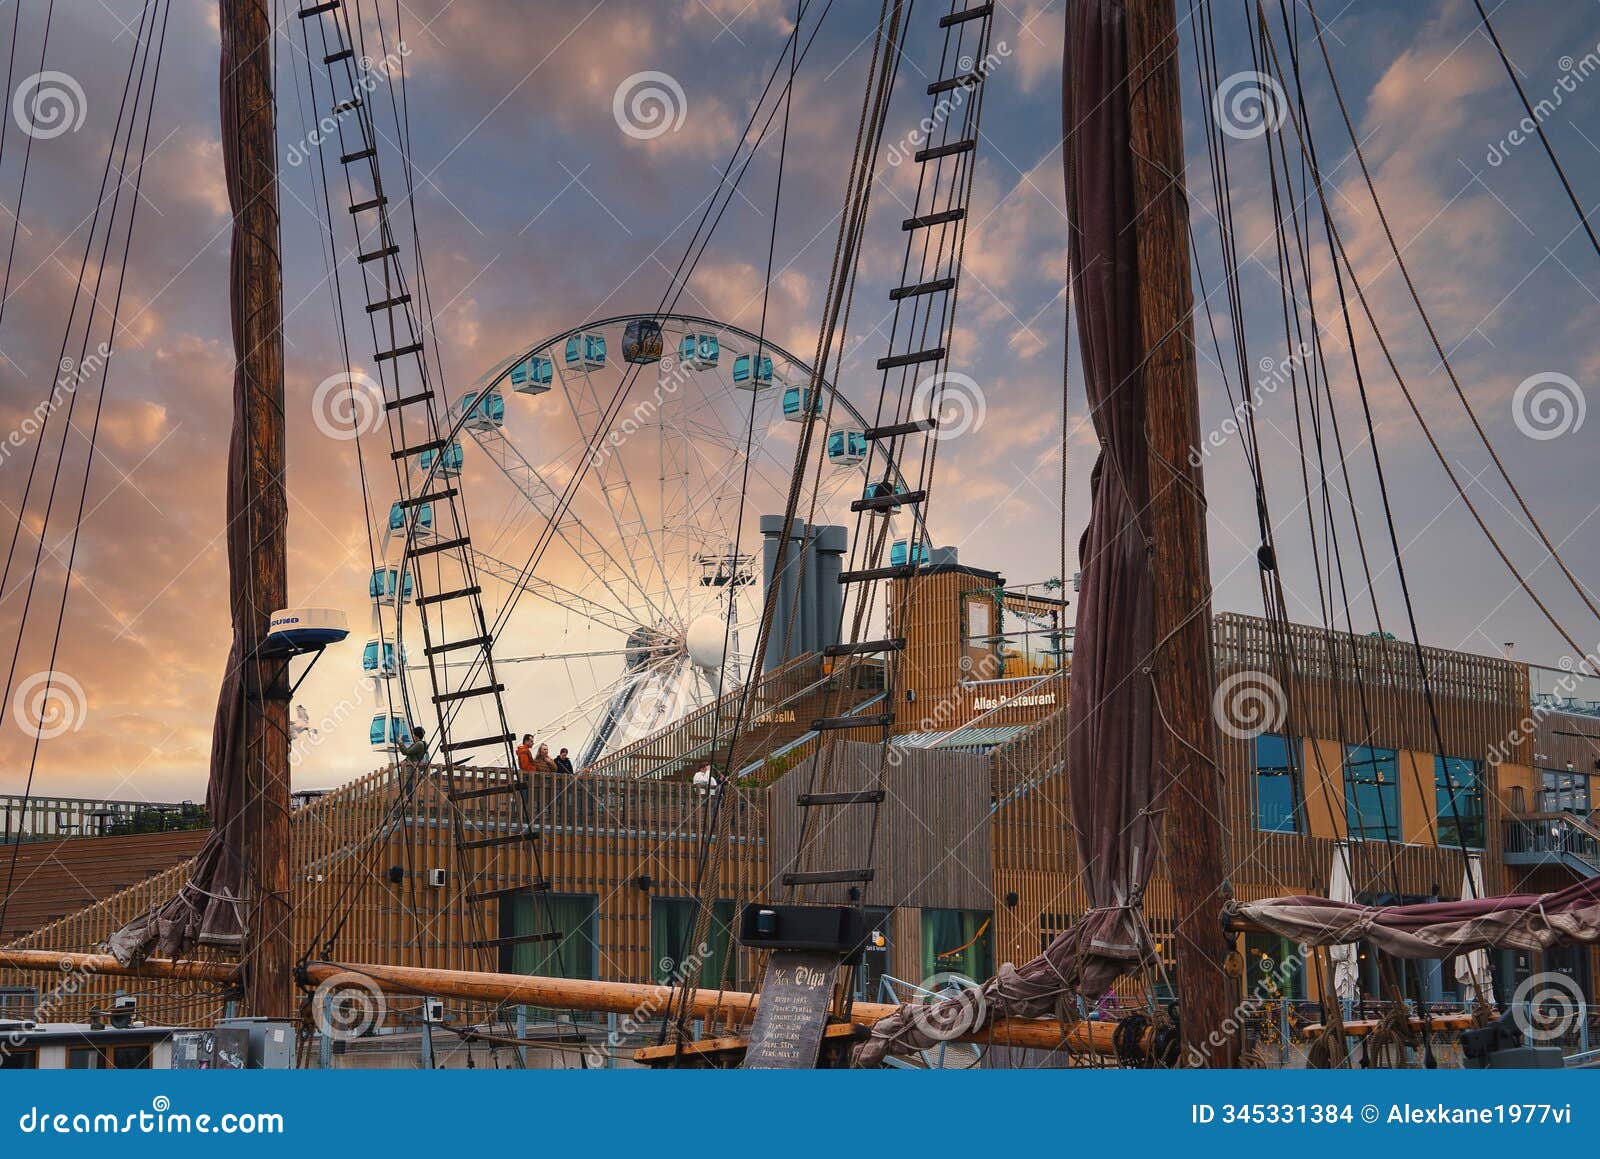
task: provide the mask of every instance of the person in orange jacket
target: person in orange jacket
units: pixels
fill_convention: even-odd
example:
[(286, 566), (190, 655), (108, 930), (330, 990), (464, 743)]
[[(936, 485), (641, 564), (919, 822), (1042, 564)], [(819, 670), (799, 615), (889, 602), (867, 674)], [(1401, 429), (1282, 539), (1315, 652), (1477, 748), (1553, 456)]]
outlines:
[(535, 767), (532, 748), (534, 739), (532, 734), (524, 734), (516, 750), (519, 770), (529, 772), (534, 771)]

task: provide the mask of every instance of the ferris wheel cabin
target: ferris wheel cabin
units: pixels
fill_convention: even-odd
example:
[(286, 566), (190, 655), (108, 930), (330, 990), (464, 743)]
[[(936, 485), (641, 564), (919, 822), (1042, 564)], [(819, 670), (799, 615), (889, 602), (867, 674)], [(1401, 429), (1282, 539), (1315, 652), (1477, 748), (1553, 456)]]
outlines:
[(511, 371), (510, 379), (514, 390), (522, 394), (535, 395), (545, 393), (550, 389), (553, 379), (553, 364), (549, 358), (537, 355), (532, 355), (517, 364)]
[(868, 451), (868, 443), (864, 431), (859, 428), (844, 428), (830, 432), (827, 440), (826, 449), (828, 459), (834, 466), (849, 467), (858, 464), (866, 458)]
[(481, 392), (472, 391), (464, 394), (459, 405), (466, 413), (465, 428), (475, 430), (492, 430), (504, 425), (506, 410), (504, 398), (499, 392), (493, 390)]
[(408, 573), (404, 576), (403, 587), (399, 569), (394, 567), (382, 567), (373, 571), (369, 581), (369, 596), (376, 602), (394, 602), (398, 592), (401, 602), (409, 601), (413, 594), (413, 585), (412, 576)]
[(606, 360), (606, 341), (603, 335), (597, 332), (585, 332), (570, 336), (566, 341), (564, 353), (564, 362), (569, 369), (590, 370), (603, 368)]
[(639, 318), (628, 322), (625, 328), (623, 342), (623, 357), (628, 363), (645, 365), (657, 362), (661, 359), (663, 351), (663, 338), (661, 324), (653, 319)]
[(453, 441), (441, 451), (427, 450), (420, 453), (418, 457), (418, 467), (424, 474), (432, 470), (436, 459), (441, 459), (437, 474), (441, 478), (455, 477), (460, 475), (464, 461), (464, 454), (460, 442)]
[(388, 527), (391, 532), (401, 531), (407, 526), (408, 511), (412, 525), (419, 528), (431, 528), (433, 520), (432, 504), (424, 504), (418, 507), (408, 509), (405, 504), (397, 501), (391, 505), (388, 520)]
[(805, 421), (807, 410), (813, 415), (821, 414), (821, 394), (809, 387), (791, 386), (785, 389), (783, 395), (783, 415), (785, 420), (796, 423)]
[(762, 356), (757, 360), (756, 356), (749, 354), (742, 354), (736, 357), (733, 366), (732, 378), (735, 385), (743, 389), (755, 391), (773, 384), (773, 365), (770, 357)]
[(679, 344), (679, 362), (692, 370), (699, 371), (715, 367), (718, 363), (720, 352), (720, 341), (714, 333), (693, 332), (684, 335)]
[(380, 712), (372, 718), (369, 730), (369, 738), (372, 749), (376, 751), (386, 751), (398, 748), (409, 740), (412, 732), (409, 722), (401, 716)]
[(404, 661), (404, 647), (398, 649), (393, 641), (373, 637), (368, 639), (363, 650), (362, 659), (362, 670), (371, 675), (387, 678), (397, 676), (401, 665)]

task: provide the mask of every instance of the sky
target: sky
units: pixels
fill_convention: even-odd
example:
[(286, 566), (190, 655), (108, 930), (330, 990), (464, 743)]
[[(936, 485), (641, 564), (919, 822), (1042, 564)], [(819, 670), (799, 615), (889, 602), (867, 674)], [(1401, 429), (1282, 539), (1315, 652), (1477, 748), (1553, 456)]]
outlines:
[[(74, 114), (63, 132), (21, 133), (19, 87), (39, 69), (44, 4), (23, 0), (0, 173), (0, 243), (16, 245), (0, 334), (0, 523), (18, 558), (0, 600), (0, 639), (17, 648), (12, 697), (0, 722), (0, 791), (45, 794), (186, 799), (202, 795), (214, 702), (229, 640), (223, 504), (232, 350), (226, 309), (228, 214), (217, 125), (217, 16), (210, 0), (173, 0), (132, 244), (101, 419), (59, 643), (52, 639), (74, 526), (66, 493), (46, 529), (36, 500), (18, 516), (33, 447), (27, 419), (49, 393), (142, 3), (96, 0), (57, 5), (42, 71), (67, 75)], [(1451, 371), (1513, 481), (1580, 582), (1600, 564), (1588, 395), (1600, 369), (1600, 261), (1539, 142), (1517, 128), (1524, 114), (1469, 0), (1329, 0), (1296, 6), (1306, 106), (1338, 232), (1399, 371), (1470, 500), (1582, 652), (1600, 640), (1597, 618), (1565, 581), (1498, 474), (1451, 382)], [(503, 359), (583, 320), (649, 310), (657, 305), (794, 22), (793, 0), (382, 0), (387, 32), (404, 65), (409, 155), (444, 382), (458, 392)], [(1017, 583), (1047, 580), (1074, 569), (1095, 447), (1075, 358), (1068, 365), (1063, 427), (1066, 241), (1060, 143), (1062, 0), (1000, 1), (951, 369), (969, 377), (974, 422), (940, 446), (932, 538)], [(1244, 353), (1291, 616), (1321, 621), (1287, 365), (1299, 366), (1285, 328), (1265, 142), (1250, 107), (1199, 90), (1188, 3), (1180, 3), (1202, 417), (1216, 609), (1260, 613), (1255, 500), (1230, 401), (1239, 379), (1202, 112), (1229, 117), (1230, 187)], [(369, 535), (353, 441), (328, 436), (316, 388), (341, 370), (300, 27), (287, 4), (278, 39), (292, 604), (347, 610), (355, 641), (329, 653), (296, 695), (320, 730), (295, 767), (296, 788), (336, 785), (373, 767), (358, 650), (368, 622)], [(814, 352), (877, 5), (837, 2), (797, 74), (778, 199), (776, 149), (764, 145), (690, 278), (678, 308), (764, 332), (803, 359)], [(1575, 653), (1516, 584), (1446, 476), (1364, 322), (1355, 326), (1384, 480), (1423, 641), (1554, 665)], [(1600, 201), (1600, 5), (1586, 0), (1501, 0), (1490, 15), (1582, 205)], [(1352, 499), (1374, 574), (1373, 595), (1352, 597), (1355, 630), (1410, 630), (1319, 218), (1306, 242), (1352, 489), (1335, 463), (1330, 503), (1347, 530)], [(859, 402), (869, 397), (916, 167), (883, 161), (838, 387)], [(1251, 58), (1244, 4), (1215, 5), (1217, 77), (1254, 86), (1298, 168), (1298, 138)], [(918, 6), (885, 142), (905, 149), (936, 68), (932, 7)], [(556, 400), (544, 397), (521, 419), (520, 444), (539, 463), (560, 458)], [(540, 720), (563, 690), (507, 665), (513, 725)], [(486, 483), (473, 522), (514, 550), (529, 525)], [(65, 692), (34, 760), (29, 693), (51, 669)], [(560, 623), (532, 610), (514, 623), (504, 648), (553, 648)], [(636, 122), (626, 97), (644, 83), (667, 93), (664, 122)], [(76, 416), (63, 478), (81, 477), (88, 418)], [(1319, 22), (1351, 123), (1347, 130), (1312, 30)], [(1362, 171), (1363, 160), (1405, 264), (1396, 263)], [(336, 213), (336, 256), (351, 262), (348, 226)], [(1293, 86), (1276, 11), (1271, 13), (1285, 82)], [(1411, 302), (1408, 272), (1446, 361)], [(0, 31), (8, 40), (18, 0), (5, 0)], [(19, 176), (29, 140), (29, 177), (18, 217)], [(1341, 558), (1355, 571), (1353, 535), (1345, 529)]]

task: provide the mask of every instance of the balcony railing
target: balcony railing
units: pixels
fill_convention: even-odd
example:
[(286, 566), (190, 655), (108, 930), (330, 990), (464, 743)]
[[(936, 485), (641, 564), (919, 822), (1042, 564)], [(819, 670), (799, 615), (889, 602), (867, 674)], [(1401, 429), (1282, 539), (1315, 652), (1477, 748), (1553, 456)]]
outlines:
[(1600, 873), (1600, 833), (1583, 817), (1574, 812), (1525, 813), (1503, 822), (1503, 849), (1507, 862), (1513, 864), (1561, 863), (1590, 875)]

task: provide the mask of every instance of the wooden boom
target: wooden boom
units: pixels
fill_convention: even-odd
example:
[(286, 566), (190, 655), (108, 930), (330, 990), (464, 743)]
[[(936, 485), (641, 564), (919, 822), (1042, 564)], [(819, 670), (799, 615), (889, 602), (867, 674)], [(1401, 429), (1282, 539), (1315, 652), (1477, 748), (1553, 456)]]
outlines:
[[(311, 962), (304, 968), (303, 983), (314, 986), (346, 977), (369, 980), (385, 993), (443, 996), (465, 1000), (635, 1015), (642, 1023), (662, 1016), (671, 1008), (673, 989), (662, 985), (596, 981), (384, 965)], [(0, 949), (0, 968), (62, 973), (70, 972), (235, 984), (241, 979), (240, 967), (235, 963), (149, 959), (137, 966), (122, 966), (112, 955)], [(1049, 1050), (1062, 1049), (1113, 1056), (1115, 1023), (1081, 1021), (1067, 1024), (1045, 1019), (1001, 1019), (980, 1031), (954, 1040)], [(689, 996), (691, 1018), (719, 1017), (732, 1025), (751, 1022), (760, 998), (747, 992), (695, 989)], [(869, 1027), (898, 1009), (894, 1004), (855, 1002), (851, 1020)]]

